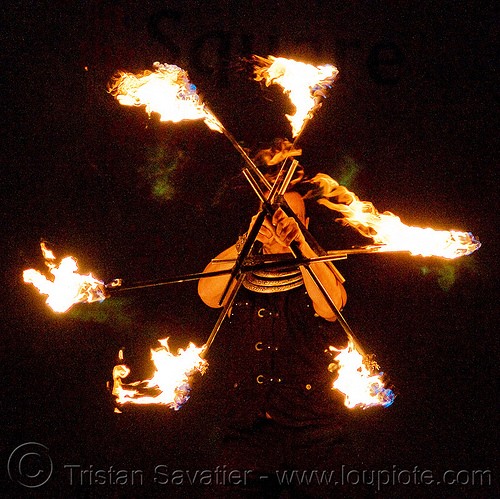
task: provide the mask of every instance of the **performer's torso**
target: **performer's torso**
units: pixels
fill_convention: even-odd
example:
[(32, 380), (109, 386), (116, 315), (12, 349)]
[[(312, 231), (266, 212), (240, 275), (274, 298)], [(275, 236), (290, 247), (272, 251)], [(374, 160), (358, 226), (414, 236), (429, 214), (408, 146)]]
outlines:
[(328, 347), (346, 345), (345, 335), (334, 325), (317, 316), (304, 284), (287, 291), (264, 293), (242, 289), (235, 302), (227, 325), (221, 333), (219, 348), (223, 361), (224, 383), (231, 409), (250, 419), (267, 414), (278, 421), (291, 425), (300, 425), (329, 414), (338, 409), (340, 399), (331, 388), (334, 375), (327, 369), (333, 359)]

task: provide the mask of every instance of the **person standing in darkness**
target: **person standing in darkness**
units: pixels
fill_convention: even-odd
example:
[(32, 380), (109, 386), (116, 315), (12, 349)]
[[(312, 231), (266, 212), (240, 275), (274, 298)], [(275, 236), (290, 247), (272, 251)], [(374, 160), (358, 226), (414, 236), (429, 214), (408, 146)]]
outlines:
[[(220, 415), (216, 464), (230, 469), (245, 470), (245, 480), (213, 488), (211, 495), (227, 497), (278, 497), (283, 485), (292, 492), (299, 490), (297, 497), (331, 497), (332, 489), (313, 477), (332, 471), (332, 457), (338, 466), (345, 439), (343, 428), (346, 418), (346, 412), (340, 395), (332, 390), (332, 357), (328, 347), (346, 345), (345, 335), (333, 327), (336, 316), (323, 295), (304, 268), (298, 267), (280, 271), (257, 271), (247, 274), (217, 341), (216, 358), (211, 364), (219, 375), (215, 375), (220, 396)], [(307, 242), (296, 220), (279, 208), (272, 218), (266, 218), (257, 236), (259, 251), (266, 256), (291, 253), (290, 245), (295, 242), (305, 258), (318, 256)], [(340, 311), (347, 299), (344, 287), (326, 263), (317, 263), (310, 265)], [(230, 276), (225, 275), (199, 279), (198, 292), (205, 305), (218, 308)], [(285, 194), (286, 202), (304, 226), (308, 227), (304, 201), (298, 192), (292, 191)], [(225, 260), (236, 259), (246, 238), (245, 234), (238, 242), (218, 255), (216, 259)], [(232, 267), (232, 263), (209, 263), (206, 272)], [(306, 485), (299, 479), (300, 473), (311, 474), (311, 482)], [(252, 220), (249, 231), (255, 221), (256, 215)]]

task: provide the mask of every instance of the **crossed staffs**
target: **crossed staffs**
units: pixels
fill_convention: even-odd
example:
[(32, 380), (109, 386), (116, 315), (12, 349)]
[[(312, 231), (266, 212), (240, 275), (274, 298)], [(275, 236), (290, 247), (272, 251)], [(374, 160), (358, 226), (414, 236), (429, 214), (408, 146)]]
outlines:
[[(318, 254), (325, 255), (326, 253), (312, 236), (304, 225), (284, 200), (284, 195), (291, 181), (298, 163), (294, 158), (289, 166), (287, 157), (282, 163), (279, 173), (272, 187), (255, 165), (252, 161), (251, 169), (266, 187), (271, 187), (267, 198), (248, 168), (243, 169), (243, 173), (261, 202), (261, 208), (251, 229), (248, 234), (242, 249), (231, 271), (230, 277), (219, 303), (223, 307), (200, 356), (205, 357), (233, 303), (247, 273), (243, 270), (246, 262), (251, 255), (257, 236), (267, 216), (272, 216), (280, 206), (285, 213), (295, 219), (307, 240)], [(360, 353), (365, 356), (356, 339), (352, 330), (317, 275), (307, 262), (304, 267), (320, 291), (350, 340), (356, 345)], [(289, 245), (295, 261), (305, 260), (295, 240)], [(344, 282), (343, 278), (331, 262), (327, 263), (339, 281)], [(294, 141), (294, 146), (300, 134)]]

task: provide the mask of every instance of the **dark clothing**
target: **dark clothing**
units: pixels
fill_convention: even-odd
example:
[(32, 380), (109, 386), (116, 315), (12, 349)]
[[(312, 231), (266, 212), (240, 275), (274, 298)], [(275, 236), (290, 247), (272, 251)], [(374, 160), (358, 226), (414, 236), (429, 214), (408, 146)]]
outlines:
[(249, 472), (244, 483), (215, 487), (209, 491), (212, 497), (280, 497), (281, 490), (298, 493), (297, 497), (331, 497), (332, 486), (320, 483), (313, 476), (313, 482), (305, 486), (293, 478), (289, 484), (285, 478), (281, 484), (282, 473), (320, 473), (324, 470), (327, 474), (345, 462), (346, 435), (343, 428), (348, 412), (343, 403), (343, 396), (331, 387), (335, 376), (327, 369), (333, 359), (328, 346), (345, 346), (348, 341), (338, 324), (326, 321), (317, 315), (304, 285), (288, 291), (271, 293), (256, 293), (244, 288), (240, 290), (229, 319), (220, 333), (217, 346), (220, 357), (211, 364), (218, 370), (218, 403), (220, 418), (218, 432), (212, 436), (215, 463), (228, 469)]
[(224, 382), (227, 393), (229, 417), (238, 425), (250, 426), (260, 417), (268, 413), (275, 421), (288, 426), (306, 426), (325, 418), (337, 418), (344, 414), (343, 397), (331, 388), (334, 375), (327, 369), (333, 358), (328, 349), (330, 345), (343, 346), (347, 341), (341, 330), (335, 334), (332, 330), (339, 330), (338, 325), (324, 320), (316, 314), (304, 285), (290, 291), (264, 294), (242, 289), (233, 307), (227, 327), (222, 331), (220, 340), (224, 358)]
[[(233, 429), (225, 432), (221, 440), (221, 449), (217, 461), (229, 471), (238, 470), (244, 480), (229, 482), (211, 488), (207, 497), (242, 498), (270, 498), (293, 497), (329, 498), (337, 496), (341, 488), (334, 483), (339, 481), (342, 464), (346, 462), (345, 451), (346, 436), (342, 428), (334, 421), (302, 427), (289, 427), (268, 419), (260, 418), (251, 427), (239, 430)], [(283, 496), (284, 490), (289, 494)]]

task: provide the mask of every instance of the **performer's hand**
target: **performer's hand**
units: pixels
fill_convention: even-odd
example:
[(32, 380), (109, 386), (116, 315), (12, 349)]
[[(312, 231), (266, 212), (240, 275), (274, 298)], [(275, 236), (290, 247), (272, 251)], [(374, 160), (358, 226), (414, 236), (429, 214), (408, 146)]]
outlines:
[(275, 230), (275, 237), (278, 242), (285, 247), (289, 247), (293, 241), (296, 241), (300, 246), (305, 243), (305, 238), (297, 222), (293, 217), (287, 216), (283, 210), (280, 207), (275, 213), (272, 219), (272, 225)]
[[(257, 235), (256, 240), (260, 242), (265, 245), (270, 245), (274, 241), (275, 237), (275, 230), (271, 223), (266, 218), (259, 231)], [(250, 225), (247, 234), (251, 232), (252, 228), (254, 225), (258, 215), (252, 217)]]
[[(257, 236), (257, 240), (264, 244), (264, 246), (273, 252), (279, 252), (288, 248), (293, 241), (297, 241), (299, 246), (305, 243), (305, 239), (296, 220), (292, 217), (287, 216), (280, 207), (275, 213), (272, 219), (266, 217)], [(256, 216), (253, 216), (250, 229), (255, 222)]]

